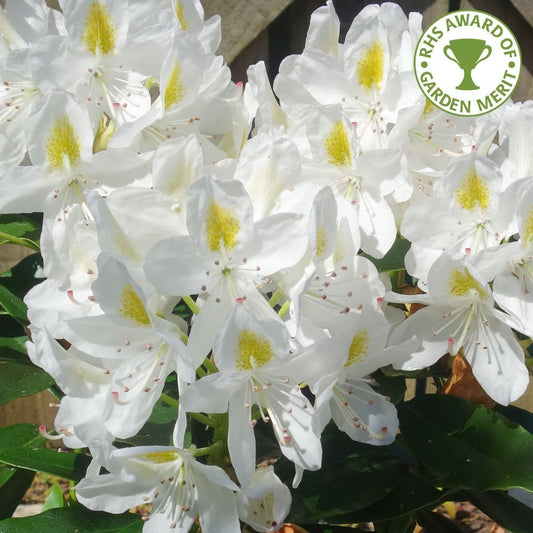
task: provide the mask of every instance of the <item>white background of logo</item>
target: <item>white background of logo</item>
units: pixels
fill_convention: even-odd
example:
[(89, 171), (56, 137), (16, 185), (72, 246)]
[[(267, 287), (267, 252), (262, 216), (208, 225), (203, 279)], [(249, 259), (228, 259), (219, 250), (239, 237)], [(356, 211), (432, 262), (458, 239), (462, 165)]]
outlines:
[[(431, 94), (435, 90), (425, 87), (424, 74), (430, 73), (437, 86), (452, 98), (471, 101), (473, 105), (470, 113), (455, 113), (460, 114), (478, 115), (492, 110), (504, 103), (518, 82), (521, 65), (520, 50), (516, 38), (504, 23), (492, 15), (479, 11), (457, 11), (448, 14), (431, 24), (419, 40), (415, 54), (415, 74), (421, 89), (434, 104), (448, 112), (454, 112), (440, 104), (438, 97), (434, 98)], [(491, 48), (490, 56), (476, 65), (472, 72), (472, 80), (480, 88), (473, 90), (456, 89), (463, 79), (464, 73), (457, 63), (446, 57), (444, 49), (453, 39), (483, 39)], [(492, 24), (489, 29), (483, 29), (470, 25), (447, 29), (446, 19), (449, 19), (457, 25), (456, 17), (465, 17), (468, 13), (471, 20), (474, 15), (478, 15), (481, 25), (488, 18), (492, 19)], [(504, 80), (513, 84), (512, 88), (505, 85), (508, 94), (504, 96), (497, 92), (495, 96), (502, 100), (483, 112), (476, 103), (479, 98), (484, 102), (488, 95), (491, 102), (496, 99), (490, 96), (501, 83), (507, 70), (508, 75)], [(495, 37), (488, 31), (500, 26), (502, 31), (501, 36)], [(434, 29), (442, 31), (444, 36), (438, 37)], [(430, 51), (431, 57), (424, 57), (424, 50)], [(448, 55), (455, 55), (448, 50)]]

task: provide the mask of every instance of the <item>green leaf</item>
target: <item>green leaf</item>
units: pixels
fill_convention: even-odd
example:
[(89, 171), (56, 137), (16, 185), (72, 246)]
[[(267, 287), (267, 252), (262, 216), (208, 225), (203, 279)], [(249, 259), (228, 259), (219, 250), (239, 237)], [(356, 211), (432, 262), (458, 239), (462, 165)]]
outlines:
[(336, 517), (336, 521), (342, 521), (342, 523), (352, 523), (374, 521), (396, 520), (419, 510), (426, 509), (432, 509), (447, 499), (447, 492), (441, 491), (437, 489), (426, 481), (407, 473), (399, 484), (382, 498), (376, 501), (367, 507), (339, 517)]
[(16, 424), (0, 428), (0, 450), (6, 448), (16, 448), (24, 446), (40, 446), (47, 442), (47, 440), (39, 434), (37, 425), (31, 424)]
[(60, 477), (60, 478), (78, 481), (85, 476), (86, 470), (90, 462), (90, 457), (78, 453), (62, 452), (46, 448), (30, 447), (25, 446), (17, 448), (8, 448), (0, 449), (0, 461), (9, 465), (21, 468), (43, 472)]
[(114, 515), (107, 513), (90, 511), (79, 505), (69, 507), (52, 509), (38, 515), (24, 518), (11, 518), (0, 522), (0, 533), (19, 533), (38, 532), (71, 533), (77, 531), (81, 533), (138, 533), (142, 531), (143, 522), (139, 516), (129, 513)]
[(417, 520), (420, 526), (424, 527), (424, 530), (432, 533), (464, 533), (464, 529), (444, 516), (435, 512), (426, 511), (422, 511), (417, 514)]
[(394, 377), (388, 376), (379, 370), (378, 372), (374, 373), (372, 377), (376, 380), (377, 384), (375, 388), (377, 392), (384, 396), (389, 397), (394, 404), (396, 404), (403, 400), (406, 390), (406, 381), (404, 377)]
[(0, 507), (0, 520), (6, 518), (10, 517), (13, 513), (31, 484), (35, 474), (27, 470), (15, 469), (4, 465), (0, 465), (0, 477), (6, 477), (6, 473), (9, 477), (0, 487), (0, 501), (2, 504)]
[(21, 323), (26, 324), (28, 323), (27, 316), (27, 307), (23, 300), (14, 294), (4, 286), (0, 284), (0, 305), (8, 314)]
[(498, 413), (456, 397), (440, 395), (425, 395), (398, 406), (402, 438), (417, 461), (427, 469), (437, 485), (454, 488), (465, 488), (480, 491), (518, 487), (533, 490), (533, 434)]
[(46, 389), (55, 383), (53, 379), (45, 372), (41, 369), (35, 366), (11, 361), (7, 361), (0, 359), (0, 374), (3, 378), (2, 383), (2, 387), (0, 387), (0, 405), (22, 397), (31, 395)]
[(0, 217), (0, 245), (9, 242), (25, 246), (39, 252), (39, 246), (36, 241), (39, 239), (40, 229), (40, 225), (30, 218), (19, 214), (2, 214)]
[[(355, 510), (363, 508), (382, 498), (402, 481), (408, 468), (393, 455), (388, 448), (361, 444), (351, 440), (331, 424), (323, 434), (324, 462), (320, 470), (312, 472), (305, 472), (303, 479), (298, 488), (293, 493), (293, 502), (289, 518), (291, 522), (306, 524), (324, 520), (328, 522), (341, 523), (335, 518)], [(281, 459), (276, 465), (276, 470), (282, 479), (293, 473), (293, 465), (288, 466), (286, 459)]]
[(359, 254), (367, 258), (374, 263), (379, 272), (391, 272), (405, 270), (405, 265), (404, 258), (411, 245), (411, 244), (408, 240), (401, 238), (397, 238), (390, 250), (386, 253), (384, 257), (380, 259), (376, 259), (364, 253)]
[(42, 513), (50, 509), (63, 508), (67, 506), (67, 503), (63, 491), (56, 481), (52, 487), (48, 496), (43, 506)]
[(9, 350), (23, 354), (27, 354), (25, 343), (29, 340), (27, 336), (20, 336), (18, 337), (14, 337), (0, 338), (0, 357), (1, 359), (5, 348), (9, 349)]
[(16, 237), (38, 238), (40, 231), (40, 224), (37, 222), (26, 216), (18, 214), (0, 214), (0, 231)]
[(470, 491), (465, 491), (465, 498), (490, 517), (501, 526), (515, 533), (531, 533), (533, 522), (533, 509), (505, 493), (497, 491), (490, 491), (482, 493), (477, 493)]

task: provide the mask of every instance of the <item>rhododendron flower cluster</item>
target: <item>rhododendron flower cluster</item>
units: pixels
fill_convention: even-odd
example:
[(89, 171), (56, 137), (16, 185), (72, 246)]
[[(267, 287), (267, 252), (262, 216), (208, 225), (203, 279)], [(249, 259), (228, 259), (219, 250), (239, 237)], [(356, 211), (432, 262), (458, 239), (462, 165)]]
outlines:
[[(31, 360), (49, 373), (64, 392), (53, 430), (42, 432), (72, 448), (89, 447), (94, 461), (76, 490), (78, 500), (91, 509), (118, 513), (146, 502), (152, 505), (143, 530), (188, 532), (197, 518), (204, 533), (240, 531), (239, 519), (259, 531), (278, 531), (290, 509), (290, 489), (277, 478), (275, 463), (258, 456), (258, 425), (271, 427), (279, 454), (294, 464), (294, 487), (308, 471), (322, 468), (322, 431), (330, 423), (356, 441), (379, 446), (393, 443), (399, 426), (396, 409), (373, 376), (380, 368), (413, 371), (431, 366), (446, 354), (464, 356), (487, 395), (504, 406), (522, 396), (529, 379), (518, 335), (533, 335), (533, 152), (525, 139), (533, 128), (533, 104), (508, 102), (496, 112), (478, 117), (451, 117), (424, 99), (412, 71), (413, 50), (421, 33), (421, 16), (391, 3), (366, 6), (354, 19), (343, 42), (339, 42), (339, 20), (330, 0), (313, 13), (303, 53), (285, 58), (271, 88), (263, 62), (249, 67), (246, 84), (232, 83), (229, 68), (216, 52), (220, 41), (220, 18), (205, 20), (200, 0), (62, 0), (61, 12), (29, 0), (9, 0), (0, 15), (3, 39), (0, 54), (0, 213), (43, 212), (41, 247), (45, 280), (27, 294), (31, 336), (28, 348)], [(144, 427), (159, 401), (175, 409), (172, 441), (155, 446), (124, 445)], [(403, 266), (418, 285), (418, 294), (404, 295), (392, 270), (382, 266), (401, 240), (410, 242)], [(198, 421), (212, 430), (210, 442), (197, 448), (191, 426)], [(415, 301), (425, 306), (413, 313)]]

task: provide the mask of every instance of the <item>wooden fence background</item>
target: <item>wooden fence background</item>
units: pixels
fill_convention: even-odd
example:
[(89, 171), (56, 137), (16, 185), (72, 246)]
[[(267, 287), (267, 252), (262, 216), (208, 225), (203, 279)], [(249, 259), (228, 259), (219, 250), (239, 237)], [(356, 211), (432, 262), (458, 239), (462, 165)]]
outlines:
[[(207, 17), (218, 13), (222, 18), (222, 42), (219, 52), (232, 68), (234, 81), (245, 81), (247, 66), (264, 59), (271, 79), (273, 79), (283, 58), (287, 55), (302, 52), (310, 16), (313, 10), (326, 2), (321, 0), (202, 0)], [(450, 11), (461, 9), (477, 9), (495, 15), (508, 25), (518, 39), (522, 51), (523, 67), (519, 84), (512, 96), (513, 101), (533, 100), (533, 0), (407, 0), (396, 2), (407, 12), (415, 11), (423, 13), (423, 26), (427, 27), (434, 20)], [(14, 401), (0, 407), (0, 425), (24, 422), (52, 425), (56, 411), (48, 405), (54, 399), (45, 391), (38, 395)], [(362, 0), (333, 0), (341, 21), (341, 34), (345, 34), (353, 18), (365, 5), (382, 2)], [(10, 268), (21, 258), (25, 251), (17, 247), (2, 245), (0, 249), (0, 273)], [(517, 404), (532, 409), (533, 405), (533, 386)], [(49, 5), (56, 5), (57, 0), (47, 0)], [(0, 0), (3, 6), (5, 0)]]

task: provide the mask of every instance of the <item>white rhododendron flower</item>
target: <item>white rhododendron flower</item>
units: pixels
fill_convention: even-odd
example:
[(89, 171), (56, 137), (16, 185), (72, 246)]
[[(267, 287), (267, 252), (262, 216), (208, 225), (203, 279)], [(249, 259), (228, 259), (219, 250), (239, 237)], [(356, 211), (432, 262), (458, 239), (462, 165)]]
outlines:
[(220, 467), (201, 464), (194, 458), (195, 448), (186, 450), (175, 447), (147, 446), (113, 450), (107, 459), (106, 467), (109, 473), (87, 477), (76, 486), (77, 499), (89, 508), (114, 513), (121, 513), (135, 506), (148, 503), (152, 503), (152, 511), (143, 528), (144, 533), (160, 533), (164, 531), (173, 531), (187, 533), (198, 516), (203, 531), (207, 533), (216, 533), (222, 531), (230, 533), (240, 533), (238, 517), (236, 493), (238, 488)]
[[(294, 490), (315, 483), (334, 438), (357, 450), (376, 445), (389, 454), (404, 417), (396, 387), (406, 377), (434, 376), (439, 392), (450, 392), (463, 356), (473, 373), (458, 388), (480, 385), (492, 400), (505, 406), (521, 397), (530, 382), (525, 353), (533, 335), (533, 155), (530, 139), (533, 122), (533, 102), (507, 103), (495, 112), (473, 117), (450, 116), (425, 100), (413, 73), (413, 56), (421, 31), (421, 16), (388, 2), (364, 6), (349, 26), (341, 23), (330, 0), (312, 14), (303, 52), (283, 58), (277, 76), (261, 61), (247, 69), (248, 81), (235, 83), (225, 58), (216, 54), (221, 41), (221, 17), (205, 18), (201, 0), (59, 0), (60, 9), (50, 9), (45, 1), (7, 0), (0, 9), (0, 216), (0, 243), (11, 241), (40, 252), (42, 262), (29, 276), (24, 300), (30, 325), (6, 346), (26, 343), (29, 359), (53, 378), (57, 412), (52, 429), (41, 425), (40, 434), (72, 448), (88, 448), (93, 460), (76, 488), (77, 500), (89, 508), (118, 514), (143, 505), (145, 532), (240, 533), (243, 522), (259, 532), (278, 531), (285, 521), (301, 516), (303, 497)], [(14, 269), (3, 281), (17, 285), (19, 273)], [(24, 306), (20, 304), (15, 320), (23, 323)], [(290, 516), (293, 499), (301, 506)]]
[[(429, 304), (425, 308), (418, 310), (392, 332), (390, 341), (393, 345), (415, 336), (421, 340), (421, 346), (413, 352), (408, 360), (394, 365), (405, 370), (420, 369), (431, 365), (447, 352), (455, 356), (460, 350), (472, 367), (473, 374), (490, 397), (505, 406), (522, 395), (529, 381), (528, 371), (524, 363), (524, 353), (510, 327), (506, 325), (506, 316), (494, 306), (494, 298), (488, 284), (466, 261), (455, 259), (445, 252), (433, 265), (428, 275), (428, 294), (424, 297), (412, 296), (409, 300)], [(390, 300), (395, 298), (389, 294)]]

